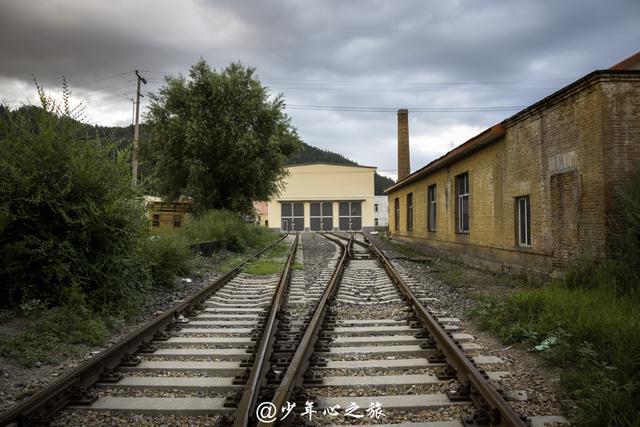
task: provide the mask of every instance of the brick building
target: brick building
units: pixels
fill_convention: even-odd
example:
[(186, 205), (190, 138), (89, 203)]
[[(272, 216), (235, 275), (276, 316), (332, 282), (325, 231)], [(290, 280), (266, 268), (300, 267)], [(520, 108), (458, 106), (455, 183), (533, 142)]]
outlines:
[(389, 228), (392, 238), (419, 245), (429, 251), (450, 256), (470, 264), (498, 270), (523, 270), (546, 274), (559, 273), (570, 262), (578, 258), (598, 256), (604, 253), (610, 228), (620, 214), (619, 194), (635, 171), (640, 159), (640, 52), (609, 69), (595, 71), (488, 129), (413, 173), (409, 174), (409, 129), (406, 109), (398, 111), (398, 182), (386, 190), (389, 198)]

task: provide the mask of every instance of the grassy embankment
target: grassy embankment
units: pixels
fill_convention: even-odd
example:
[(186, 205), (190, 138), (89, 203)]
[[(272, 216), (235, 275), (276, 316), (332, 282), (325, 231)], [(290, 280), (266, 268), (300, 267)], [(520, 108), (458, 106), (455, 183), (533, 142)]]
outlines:
[(267, 229), (244, 223), (233, 213), (221, 211), (211, 211), (196, 219), (178, 233), (156, 237), (147, 236), (140, 238), (135, 255), (135, 262), (143, 271), (144, 285), (134, 294), (129, 295), (133, 301), (123, 312), (99, 311), (87, 304), (87, 296), (73, 288), (66, 292), (65, 303), (59, 306), (51, 307), (41, 300), (35, 299), (22, 303), (18, 309), (0, 311), (0, 323), (6, 324), (0, 330), (0, 355), (25, 366), (59, 362), (64, 358), (83, 351), (89, 346), (102, 344), (110, 331), (122, 328), (126, 319), (139, 312), (147, 296), (162, 288), (172, 288), (176, 283), (176, 277), (189, 274), (203, 265), (203, 260), (189, 249), (191, 244), (201, 241), (218, 240), (229, 253), (227, 265), (235, 264), (248, 254), (265, 246), (278, 236)]
[(476, 310), (475, 314), (482, 328), (492, 331), (506, 344), (518, 344), (524, 348), (539, 351), (548, 363), (561, 369), (561, 386), (564, 393), (576, 402), (579, 410), (574, 414), (576, 425), (591, 426), (619, 425), (629, 426), (636, 425), (640, 419), (640, 300), (635, 296), (618, 294), (606, 276), (602, 276), (594, 280), (592, 273), (606, 273), (607, 266), (594, 268), (577, 268), (563, 281), (555, 282), (540, 289), (526, 290), (504, 298), (500, 296), (487, 297)]

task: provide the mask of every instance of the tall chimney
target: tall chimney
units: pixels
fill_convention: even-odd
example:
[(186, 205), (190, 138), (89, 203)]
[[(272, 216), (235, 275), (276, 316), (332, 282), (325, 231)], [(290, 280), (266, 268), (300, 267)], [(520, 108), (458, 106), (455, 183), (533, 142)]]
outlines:
[(407, 109), (399, 109), (397, 113), (398, 119), (398, 156), (397, 167), (398, 181), (402, 180), (410, 174), (410, 159), (409, 136), (408, 111)]

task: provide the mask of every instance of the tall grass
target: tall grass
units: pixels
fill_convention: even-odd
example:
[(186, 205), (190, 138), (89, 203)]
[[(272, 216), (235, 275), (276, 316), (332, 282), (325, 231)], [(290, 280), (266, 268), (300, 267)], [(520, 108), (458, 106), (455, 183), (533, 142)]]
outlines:
[(494, 332), (506, 343), (520, 343), (526, 348), (532, 349), (550, 337), (557, 343), (541, 353), (553, 365), (562, 368), (561, 384), (565, 393), (576, 401), (579, 409), (576, 420), (577, 425), (592, 426), (617, 425), (631, 426), (640, 419), (640, 303), (638, 299), (618, 295), (614, 290), (604, 287), (592, 289), (570, 289), (563, 283), (555, 283), (545, 288), (523, 292), (506, 298), (495, 298), (479, 305), (475, 313), (480, 321), (481, 326)]
[(242, 252), (247, 250), (265, 246), (268, 242), (274, 238), (274, 233), (267, 228), (258, 226), (242, 221), (238, 214), (229, 211), (221, 210), (211, 210), (196, 218), (185, 227), (183, 234), (190, 243), (194, 243), (206, 241), (217, 241), (224, 245), (224, 247), (233, 252)]
[(170, 235), (152, 236), (141, 240), (139, 254), (148, 272), (150, 281), (153, 287), (170, 287), (174, 285), (176, 276), (189, 274), (197, 265), (197, 261), (194, 254), (190, 249), (188, 240), (183, 236), (179, 234), (168, 234)]
[(218, 241), (229, 251), (240, 254), (253, 249), (262, 247), (275, 238), (274, 233), (268, 229), (244, 222), (238, 214), (222, 210), (211, 210), (196, 218), (179, 231), (174, 233), (149, 237), (142, 242), (140, 248), (140, 255), (148, 269), (153, 287), (167, 287), (173, 284), (176, 276), (187, 274), (193, 270), (198, 264), (196, 256), (189, 246), (195, 243), (209, 241)]

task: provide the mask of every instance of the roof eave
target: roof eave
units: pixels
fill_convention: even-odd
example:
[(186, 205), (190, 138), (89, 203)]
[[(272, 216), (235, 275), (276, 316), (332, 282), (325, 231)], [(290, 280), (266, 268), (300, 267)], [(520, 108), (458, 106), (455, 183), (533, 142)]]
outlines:
[(506, 131), (505, 127), (501, 124), (496, 124), (457, 147), (441, 157), (431, 162), (422, 168), (383, 191), (387, 194), (413, 182), (463, 157), (468, 155), (505, 135)]

